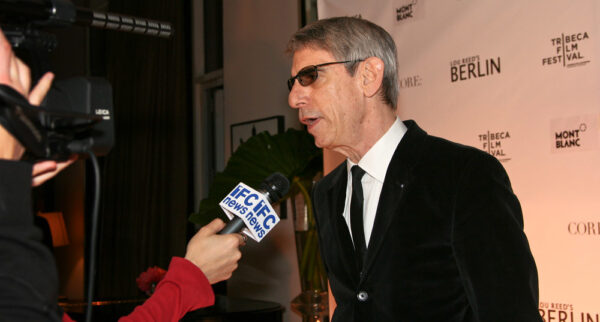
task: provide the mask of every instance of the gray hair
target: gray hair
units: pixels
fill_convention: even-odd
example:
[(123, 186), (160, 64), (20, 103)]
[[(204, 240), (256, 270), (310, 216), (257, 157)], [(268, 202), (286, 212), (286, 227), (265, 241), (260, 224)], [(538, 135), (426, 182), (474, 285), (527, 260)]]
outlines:
[(316, 21), (297, 31), (288, 42), (286, 53), (292, 55), (297, 51), (307, 47), (329, 51), (338, 61), (353, 61), (345, 64), (348, 73), (353, 76), (356, 70), (358, 61), (371, 57), (379, 57), (384, 63), (384, 73), (382, 83), (381, 99), (395, 111), (399, 91), (397, 63), (397, 50), (393, 39), (383, 28), (367, 20), (354, 17), (335, 17)]

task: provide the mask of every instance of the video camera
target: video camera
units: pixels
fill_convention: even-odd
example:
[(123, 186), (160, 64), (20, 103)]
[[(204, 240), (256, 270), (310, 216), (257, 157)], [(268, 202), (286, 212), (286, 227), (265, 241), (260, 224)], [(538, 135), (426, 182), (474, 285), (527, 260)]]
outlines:
[[(112, 88), (109, 82), (101, 78), (78, 77), (55, 82), (41, 106), (31, 106), (25, 97), (6, 85), (0, 85), (0, 124), (18, 140), (26, 149), (32, 159), (46, 159), (63, 160), (74, 154), (90, 152), (100, 156), (108, 153), (114, 144)], [(170, 24), (162, 22), (111, 13), (104, 13), (76, 7), (69, 0), (0, 0), (0, 27), (16, 52), (28, 52), (36, 64), (43, 65), (44, 53), (50, 52), (58, 45), (55, 36), (42, 30), (47, 27), (61, 27), (78, 25), (125, 31), (161, 37), (170, 37), (172, 30)]]

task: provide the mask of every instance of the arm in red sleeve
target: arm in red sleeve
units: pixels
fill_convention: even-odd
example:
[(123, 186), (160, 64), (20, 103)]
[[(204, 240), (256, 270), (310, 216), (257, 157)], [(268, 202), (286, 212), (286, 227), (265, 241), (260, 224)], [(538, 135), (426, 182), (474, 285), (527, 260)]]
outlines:
[(129, 315), (118, 320), (121, 322), (152, 321), (178, 321), (188, 312), (203, 307), (210, 306), (214, 304), (215, 297), (209, 282), (202, 271), (191, 262), (183, 258), (173, 256), (167, 272), (163, 280), (158, 284), (154, 293), (145, 303), (139, 306)]

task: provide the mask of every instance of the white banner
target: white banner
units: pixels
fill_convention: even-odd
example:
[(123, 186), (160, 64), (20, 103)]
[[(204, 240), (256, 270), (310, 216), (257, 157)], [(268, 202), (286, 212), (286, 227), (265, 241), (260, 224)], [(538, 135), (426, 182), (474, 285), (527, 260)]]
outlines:
[(502, 161), (510, 176), (514, 190), (522, 204), (526, 231), (538, 267), (540, 283), (540, 312), (546, 321), (584, 322), (600, 320), (600, 302), (597, 292), (600, 287), (600, 127), (600, 41), (600, 3), (596, 0), (563, 1), (559, 0), (507, 0), (499, 1), (450, 0), (446, 1), (420, 0), (387, 0), (371, 1), (347, 0), (319, 0), (318, 5), (319, 18), (358, 15), (385, 28), (394, 38), (398, 48), (399, 74), (401, 87), (398, 113), (402, 119), (415, 119), (428, 133), (482, 149)]

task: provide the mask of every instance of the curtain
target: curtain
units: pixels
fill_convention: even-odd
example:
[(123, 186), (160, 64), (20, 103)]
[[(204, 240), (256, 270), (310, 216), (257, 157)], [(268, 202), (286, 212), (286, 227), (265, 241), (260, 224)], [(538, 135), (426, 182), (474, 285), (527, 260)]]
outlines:
[(122, 299), (142, 296), (135, 283), (135, 278), (149, 267), (155, 265), (166, 269), (172, 256), (183, 256), (190, 227), (187, 218), (192, 209), (191, 150), (192, 130), (191, 78), (189, 70), (188, 6), (187, 1), (131, 0), (110, 2), (106, 11), (171, 22), (176, 34), (168, 39), (115, 31), (93, 31), (90, 43), (92, 74), (105, 73), (113, 88), (115, 132), (115, 144), (111, 152), (101, 159), (101, 174), (102, 178), (95, 299)]

